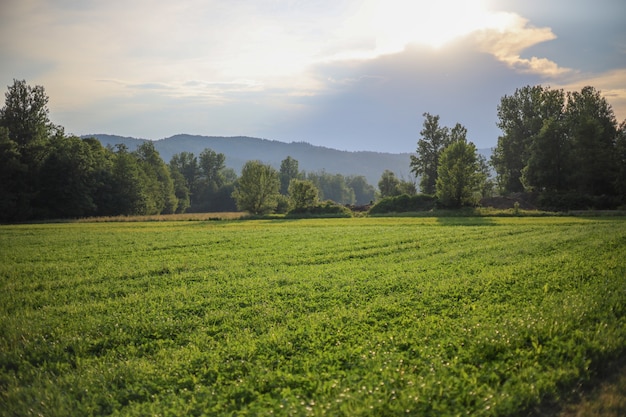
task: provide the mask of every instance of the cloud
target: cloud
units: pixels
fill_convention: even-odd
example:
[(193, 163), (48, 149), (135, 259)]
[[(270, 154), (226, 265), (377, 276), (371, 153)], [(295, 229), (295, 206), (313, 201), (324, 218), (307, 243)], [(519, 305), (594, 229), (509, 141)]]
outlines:
[(50, 106), (59, 122), (75, 133), (106, 132), (152, 138), (181, 133), (260, 136), (287, 141), (302, 140), (342, 148), (413, 151), (425, 110), (440, 115), (445, 124), (462, 123), (468, 127), (471, 139), (481, 147), (493, 146), (499, 132), (495, 128), (495, 111), (500, 97), (526, 84), (550, 83), (566, 85), (593, 84), (610, 96), (617, 113), (624, 103), (623, 72), (584, 73), (561, 65), (564, 50), (556, 51), (557, 33), (544, 22), (538, 27), (519, 13), (498, 12), (486, 8), (483, 1), (361, 0), (308, 1), (138, 0), (81, 1), (5, 0), (0, 5), (0, 82), (27, 77), (28, 82), (44, 85), (51, 99)]
[(301, 107), (298, 113), (292, 113), (270, 130), (264, 130), (264, 136), (282, 140), (303, 140), (328, 146), (352, 150), (365, 149), (396, 152), (409, 152), (414, 150), (422, 123), (422, 113), (427, 112), (440, 115), (444, 124), (452, 126), (458, 121), (469, 129), (469, 138), (482, 148), (494, 146), (499, 133), (495, 125), (497, 106), (501, 97), (526, 84), (538, 84), (542, 78), (534, 74), (519, 74), (490, 54), (476, 50), (473, 40), (465, 38), (438, 50), (415, 44), (398, 53), (369, 60), (331, 62), (315, 66), (315, 73), (324, 86), (317, 94), (297, 100)]
[(489, 27), (476, 32), (472, 35), (482, 50), (492, 54), (498, 59), (516, 70), (526, 73), (538, 74), (544, 77), (556, 77), (572, 72), (570, 68), (562, 68), (556, 63), (546, 58), (540, 58), (533, 56), (527, 59), (521, 56), (525, 50), (538, 44), (556, 39), (555, 35), (550, 28), (538, 28), (530, 25), (528, 20), (516, 14), (499, 12), (500, 18), (500, 27)]

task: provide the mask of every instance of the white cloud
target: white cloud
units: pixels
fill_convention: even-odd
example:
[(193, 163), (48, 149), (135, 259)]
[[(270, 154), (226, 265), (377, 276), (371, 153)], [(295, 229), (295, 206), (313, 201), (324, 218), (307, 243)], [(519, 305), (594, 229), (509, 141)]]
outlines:
[(546, 77), (555, 77), (570, 73), (572, 69), (560, 67), (557, 63), (545, 58), (531, 57), (526, 59), (521, 56), (524, 51), (535, 45), (556, 39), (555, 35), (550, 28), (538, 28), (531, 25), (528, 20), (518, 15), (510, 13), (498, 12), (500, 18), (494, 20), (499, 24), (475, 32), (474, 36), (483, 51), (493, 54), (499, 60), (505, 63), (514, 69), (523, 72), (536, 74)]
[[(13, 78), (33, 77), (26, 81), (44, 85), (51, 99), (51, 109), (65, 118), (56, 122), (89, 134), (96, 127), (117, 126), (132, 126), (132, 135), (158, 137), (191, 130), (211, 134), (256, 134), (258, 126), (286, 124), (322, 107), (334, 105), (338, 125), (350, 119), (351, 106), (371, 107), (354, 117), (355, 137), (359, 137), (363, 119), (374, 119), (387, 111), (381, 100), (394, 104), (395, 114), (430, 111), (433, 102), (441, 102), (442, 109), (459, 100), (459, 91), (477, 88), (475, 101), (486, 100), (480, 93), (489, 90), (488, 100), (506, 93), (519, 82), (560, 81), (565, 77), (594, 85), (610, 96), (617, 113), (626, 94), (619, 79), (623, 71), (594, 78), (561, 66), (548, 54), (530, 53), (536, 45), (557, 39), (550, 27), (536, 27), (518, 14), (492, 11), (483, 0), (232, 0), (112, 0), (106, 1), (92, 0), (3, 0), (0, 5), (0, 80), (9, 84)], [(483, 86), (471, 86), (443, 79), (452, 70), (434, 67), (454, 63), (453, 77)], [(419, 74), (405, 70), (418, 61), (428, 69)], [(480, 78), (497, 67), (499, 80)], [(388, 115), (391, 130), (399, 121)], [(293, 123), (292, 136), (304, 127)], [(342, 100), (347, 91), (354, 96), (352, 101)], [(485, 60), (469, 62), (478, 54)], [(431, 90), (430, 85), (441, 85), (438, 91)], [(395, 85), (393, 94), (384, 90)], [(494, 85), (505, 78), (508, 84)]]
[[(77, 5), (73, 2), (50, 2), (43, 0), (9, 0), (3, 7), (3, 27), (0, 31), (2, 48), (26, 59), (48, 63), (47, 69), (36, 81), (48, 86), (50, 94), (59, 97), (57, 104), (64, 108), (85, 104), (99, 95), (127, 97), (135, 90), (126, 87), (146, 84), (168, 86), (159, 90), (171, 96), (197, 96), (217, 100), (238, 85), (238, 91), (258, 92), (263, 89), (280, 89), (296, 95), (308, 95), (322, 86), (308, 70), (315, 64), (340, 59), (372, 59), (384, 54), (400, 52), (411, 42), (424, 42), (430, 45), (439, 45), (454, 38), (488, 27), (481, 37), (481, 46), (517, 70), (553, 75), (566, 71), (546, 59), (520, 57), (521, 52), (530, 46), (553, 38), (550, 30), (529, 27), (525, 20), (488, 11), (481, 0), (444, 2), (395, 0), (288, 2), (261, 0), (253, 2), (235, 2), (190, 0), (180, 2), (137, 0), (85, 1)], [(119, 84), (103, 86), (101, 79), (119, 79)], [(191, 80), (203, 80), (202, 84), (194, 87), (185, 84)]]

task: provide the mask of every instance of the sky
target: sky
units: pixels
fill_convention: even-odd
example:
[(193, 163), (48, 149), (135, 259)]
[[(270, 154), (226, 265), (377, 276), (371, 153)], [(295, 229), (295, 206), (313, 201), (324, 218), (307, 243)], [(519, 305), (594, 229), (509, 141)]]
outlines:
[(101, 133), (157, 140), (177, 134), (216, 136), (250, 136), (286, 142), (300, 141), (342, 150), (414, 153), (426, 112), (440, 116), (440, 124), (451, 127), (458, 122), (468, 128), (468, 139), (481, 148), (494, 147), (501, 132), (496, 126), (499, 99), (526, 85), (543, 85), (575, 92), (587, 85), (595, 86), (612, 105), (618, 121), (626, 119), (626, 0), (237, 0), (1, 0), (0, 5), (0, 84), (8, 87), (16, 79), (44, 87), (49, 97), (50, 119), (71, 134), (82, 135)]

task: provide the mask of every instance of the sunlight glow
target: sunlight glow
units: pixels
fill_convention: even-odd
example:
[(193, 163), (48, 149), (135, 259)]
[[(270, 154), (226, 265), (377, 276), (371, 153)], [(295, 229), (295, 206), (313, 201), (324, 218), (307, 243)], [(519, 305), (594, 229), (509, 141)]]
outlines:
[(419, 43), (435, 48), (439, 48), (449, 42), (478, 30), (487, 29), (503, 30), (507, 25), (507, 18), (505, 14), (489, 11), (484, 0), (439, 0), (435, 1), (409, 0), (380, 0), (373, 9), (372, 22), (376, 36), (378, 49), (389, 52), (401, 51), (408, 43)]

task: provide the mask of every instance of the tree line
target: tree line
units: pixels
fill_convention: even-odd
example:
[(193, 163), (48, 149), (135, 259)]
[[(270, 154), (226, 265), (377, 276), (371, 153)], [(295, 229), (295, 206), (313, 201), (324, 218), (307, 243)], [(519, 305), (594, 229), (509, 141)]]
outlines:
[[(244, 210), (254, 214), (296, 212), (322, 213), (339, 211), (329, 201), (343, 205), (367, 205), (378, 199), (417, 195), (418, 188), (425, 198), (401, 199), (400, 205), (436, 203), (440, 206), (452, 208), (477, 204), (480, 198), (497, 194), (525, 193), (534, 197), (542, 207), (550, 209), (595, 208), (613, 208), (626, 204), (626, 121), (618, 125), (612, 109), (604, 97), (591, 86), (576, 93), (539, 86), (526, 86), (503, 98), (497, 108), (498, 126), (502, 131), (490, 161), (477, 153), (476, 146), (467, 139), (467, 129), (459, 123), (452, 127), (441, 126), (439, 116), (426, 113), (415, 153), (409, 162), (414, 179), (399, 179), (389, 169), (383, 173), (376, 189), (362, 176), (300, 171), (297, 160), (287, 156), (278, 170), (259, 161), (247, 161), (239, 176), (225, 165), (225, 155), (206, 148), (197, 156), (189, 152), (176, 153), (166, 165), (151, 142), (145, 142), (132, 152), (123, 145), (103, 147), (97, 139), (66, 135), (63, 128), (50, 122), (47, 97), (42, 86), (31, 87), (24, 81), (15, 80), (5, 95), (5, 105), (0, 111), (0, 222), (40, 219)], [(493, 168), (495, 179), (490, 176)]]
[(572, 92), (540, 86), (527, 86), (516, 90), (513, 95), (503, 97), (498, 107), (498, 127), (504, 132), (499, 138), (491, 161), (497, 173), (497, 183), (501, 193), (531, 192), (538, 196), (541, 205), (557, 208), (586, 208), (591, 205), (600, 208), (611, 208), (626, 203), (626, 120), (618, 125), (613, 109), (602, 94), (591, 86)]
[[(323, 172), (307, 173), (299, 170), (297, 160), (288, 156), (277, 170), (258, 161), (248, 161), (239, 178), (233, 169), (225, 167), (225, 155), (206, 148), (198, 156), (188, 152), (176, 153), (167, 165), (151, 142), (145, 142), (133, 151), (121, 144), (106, 148), (96, 139), (66, 135), (62, 126), (55, 125), (49, 119), (48, 98), (42, 86), (31, 86), (22, 80), (14, 80), (5, 95), (5, 105), (0, 111), (0, 222), (11, 222), (37, 219), (76, 218), (94, 216), (139, 215), (246, 210), (256, 214), (272, 211), (286, 212), (290, 209), (308, 207), (312, 204), (306, 198), (298, 203), (290, 196), (305, 184), (315, 191), (315, 204), (323, 200), (332, 200), (341, 204), (366, 204), (375, 199), (375, 190), (363, 176), (346, 176)], [(255, 188), (263, 186), (265, 181), (270, 181), (261, 202), (248, 203), (260, 197)], [(290, 184), (292, 180), (302, 181), (290, 191)]]
[[(588, 86), (579, 91), (569, 92), (542, 86), (527, 86), (516, 90), (512, 96), (503, 96), (497, 109), (498, 126), (502, 131), (490, 161), (477, 153), (475, 145), (467, 140), (467, 129), (458, 123), (452, 128), (439, 125), (439, 116), (426, 113), (415, 155), (411, 155), (411, 171), (419, 177), (420, 191), (425, 195), (434, 197), (438, 205), (451, 208), (476, 205), (481, 197), (521, 193), (542, 208), (552, 210), (585, 209), (591, 208), (604, 209), (616, 208), (626, 204), (626, 120), (618, 125), (612, 107), (596, 88)], [(387, 189), (388, 179), (379, 183), (380, 190)], [(391, 187), (395, 195), (402, 194), (397, 184)], [(491, 167), (497, 172), (494, 180), (490, 175)]]

